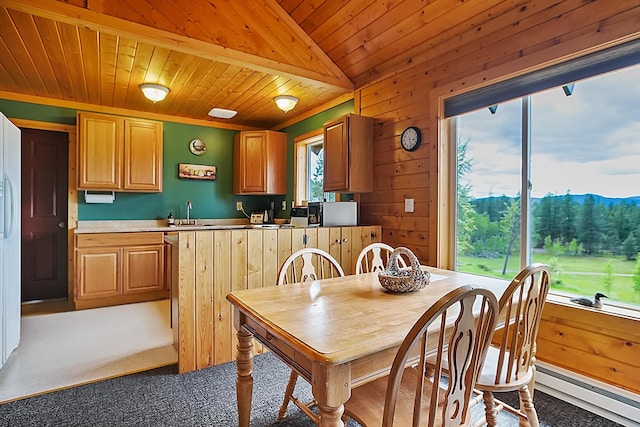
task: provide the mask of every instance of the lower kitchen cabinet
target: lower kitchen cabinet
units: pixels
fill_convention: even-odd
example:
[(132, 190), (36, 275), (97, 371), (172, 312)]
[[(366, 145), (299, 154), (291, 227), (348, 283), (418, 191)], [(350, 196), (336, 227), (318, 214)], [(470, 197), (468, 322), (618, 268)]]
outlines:
[(76, 235), (76, 253), (75, 305), (77, 309), (97, 307), (167, 298), (169, 294), (165, 284), (164, 237), (163, 232), (146, 232), (142, 233), (101, 233)]
[[(171, 256), (171, 271), (172, 325), (174, 333), (174, 345), (178, 353), (178, 369), (180, 373), (201, 369), (234, 360), (237, 343), (236, 332), (233, 327), (231, 306), (226, 299), (227, 294), (236, 290), (275, 286), (279, 267), (290, 254), (303, 247), (318, 247), (332, 253), (340, 262), (346, 274), (352, 274), (356, 259), (362, 248), (370, 243), (379, 242), (381, 238), (381, 226), (355, 226), (357, 227), (256, 229), (182, 231), (177, 233), (172, 241)], [(254, 340), (253, 354), (263, 353), (264, 348)]]

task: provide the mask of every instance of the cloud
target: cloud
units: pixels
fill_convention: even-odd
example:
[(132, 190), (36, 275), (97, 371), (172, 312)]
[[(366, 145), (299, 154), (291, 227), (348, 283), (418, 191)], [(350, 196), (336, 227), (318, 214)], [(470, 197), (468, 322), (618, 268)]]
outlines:
[[(570, 190), (571, 194), (593, 193), (611, 197), (627, 197), (640, 195), (640, 100), (640, 65), (576, 83), (573, 94), (567, 98), (559, 87), (535, 94), (531, 97), (532, 113), (532, 194), (537, 198), (549, 193), (563, 194)], [(472, 170), (463, 180), (472, 186), (472, 195), (479, 197), (490, 195), (516, 195), (520, 187), (521, 101), (516, 100), (500, 104), (494, 116), (486, 108), (458, 117), (459, 136), (464, 140), (469, 139), (467, 153), (472, 162)]]

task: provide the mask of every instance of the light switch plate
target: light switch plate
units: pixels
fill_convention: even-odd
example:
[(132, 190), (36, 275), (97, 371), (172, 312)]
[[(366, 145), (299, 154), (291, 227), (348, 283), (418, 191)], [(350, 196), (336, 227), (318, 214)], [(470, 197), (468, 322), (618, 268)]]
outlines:
[(405, 199), (405, 212), (414, 212), (414, 199), (410, 198), (412, 199)]
[(283, 200), (281, 204), (281, 210), (286, 211), (287, 207), (287, 203), (286, 200)]
[(237, 201), (236, 204), (236, 209), (237, 211), (241, 211), (243, 208), (242, 202), (241, 201)]

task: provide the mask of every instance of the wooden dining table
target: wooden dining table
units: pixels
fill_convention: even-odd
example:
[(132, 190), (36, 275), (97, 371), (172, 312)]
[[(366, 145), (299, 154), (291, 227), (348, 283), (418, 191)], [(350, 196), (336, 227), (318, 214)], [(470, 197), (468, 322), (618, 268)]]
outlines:
[(227, 300), (233, 305), (234, 323), (238, 335), (236, 392), (240, 427), (249, 426), (253, 384), (253, 337), (309, 382), (321, 417), (320, 426), (343, 426), (342, 418), (345, 402), (349, 399), (352, 388), (388, 373), (397, 350), (408, 331), (425, 311), (449, 291), (464, 285), (478, 285), (490, 289), (499, 298), (510, 282), (505, 280), (428, 267), (420, 267), (432, 273), (430, 283), (422, 290), (409, 293), (388, 293), (381, 287), (377, 272), (256, 289), (238, 290), (227, 295)]

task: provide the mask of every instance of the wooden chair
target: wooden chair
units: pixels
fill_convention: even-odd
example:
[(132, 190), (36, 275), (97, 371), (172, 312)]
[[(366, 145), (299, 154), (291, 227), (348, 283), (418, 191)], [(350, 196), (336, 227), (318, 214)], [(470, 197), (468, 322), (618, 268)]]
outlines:
[[(408, 333), (397, 352), (389, 375), (365, 384), (352, 390), (351, 398), (345, 403), (345, 415), (354, 419), (363, 426), (454, 426), (469, 425), (471, 415), (469, 405), (473, 395), (473, 386), (479, 373), (497, 321), (498, 306), (496, 297), (487, 289), (467, 285), (456, 289), (443, 297), (425, 312)], [(448, 383), (441, 382), (445, 357), (448, 365), (456, 368), (449, 370), (456, 375), (449, 375)], [(432, 376), (426, 375), (428, 355), (434, 353), (436, 362)], [(445, 329), (445, 323), (452, 326), (451, 330)]]
[[(394, 250), (394, 248), (384, 243), (372, 243), (362, 249), (357, 259), (355, 267), (355, 274), (383, 271), (385, 268), (391, 254)], [(406, 262), (400, 257), (398, 257), (399, 265), (401, 267), (406, 267)]]
[[(475, 403), (483, 399), (485, 404), (485, 418), (479, 421), (476, 425), (496, 426), (499, 411), (506, 410), (520, 418), (520, 425), (539, 426), (537, 414), (532, 401), (532, 394), (535, 381), (535, 345), (543, 307), (549, 288), (549, 267), (542, 264), (534, 264), (522, 270), (513, 280), (499, 301), (500, 319), (504, 319), (504, 323), (499, 325), (495, 336), (500, 337), (498, 346), (491, 346), (488, 351), (485, 363), (475, 387), (482, 395), (476, 398)], [(518, 390), (520, 407), (516, 409), (494, 398), (493, 392), (506, 392)]]
[[(320, 279), (335, 277), (342, 277), (345, 275), (343, 270), (338, 261), (325, 251), (315, 248), (304, 248), (293, 253), (286, 259), (280, 269), (278, 276), (277, 285), (309, 281)], [(292, 369), (285, 393), (284, 399), (278, 414), (278, 422), (282, 421), (286, 416), (289, 402), (291, 401), (313, 421), (318, 425), (320, 421), (319, 416), (310, 409), (317, 403), (315, 401), (305, 402), (299, 400), (293, 394), (298, 377), (298, 373)]]

